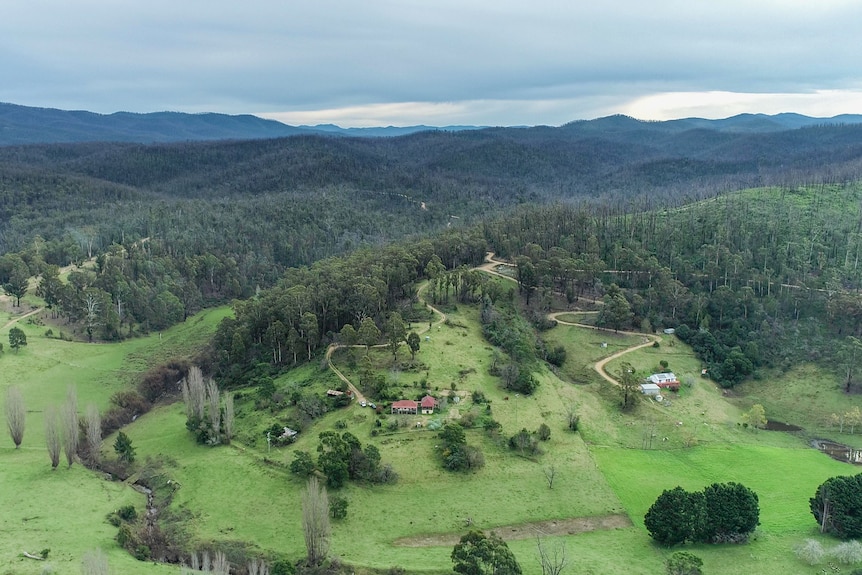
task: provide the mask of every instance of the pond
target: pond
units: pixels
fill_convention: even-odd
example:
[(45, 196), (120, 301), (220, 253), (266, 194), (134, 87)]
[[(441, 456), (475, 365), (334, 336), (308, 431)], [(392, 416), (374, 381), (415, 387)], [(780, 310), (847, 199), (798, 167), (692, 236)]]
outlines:
[(764, 430), (776, 431), (793, 432), (800, 431), (803, 429), (798, 426), (778, 421), (768, 420)]
[(819, 449), (834, 459), (840, 461), (859, 465), (862, 464), (862, 450), (853, 448), (849, 446), (822, 439), (815, 439), (811, 441), (812, 447)]

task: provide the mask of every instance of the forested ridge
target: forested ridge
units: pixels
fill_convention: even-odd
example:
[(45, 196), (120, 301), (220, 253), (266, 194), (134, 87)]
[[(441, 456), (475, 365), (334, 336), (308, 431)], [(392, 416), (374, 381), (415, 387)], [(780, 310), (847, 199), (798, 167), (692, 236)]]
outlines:
[[(369, 316), (382, 328), (390, 312), (407, 310), (418, 280), (433, 278), (433, 289), (458, 291), (487, 248), (517, 262), (520, 285), (535, 318), (541, 318), (554, 291), (568, 298), (622, 296), (630, 310), (616, 318), (602, 317), (609, 325), (650, 329), (674, 326), (697, 349), (717, 380), (730, 386), (766, 367), (831, 353), (823, 338), (861, 334), (862, 314), (858, 314), (860, 215), (856, 181), (862, 155), (862, 126), (814, 126), (788, 131), (722, 131), (614, 117), (555, 128), (491, 129), (453, 133), (426, 132), (388, 139), (306, 136), (260, 141), (169, 144), (60, 144), (0, 147), (0, 281), (12, 295), (23, 290), (25, 277), (43, 276), (40, 293), (52, 309), (91, 338), (114, 339), (173, 324), (199, 309), (238, 298), (235, 320), (220, 332), (213, 361), (236, 378), (260, 361), (284, 366), (310, 357), (344, 328)], [(92, 257), (96, 265), (60, 281), (57, 267)], [(489, 294), (471, 283), (469, 298), (477, 301)], [(774, 186), (740, 194), (731, 190), (767, 184)]]

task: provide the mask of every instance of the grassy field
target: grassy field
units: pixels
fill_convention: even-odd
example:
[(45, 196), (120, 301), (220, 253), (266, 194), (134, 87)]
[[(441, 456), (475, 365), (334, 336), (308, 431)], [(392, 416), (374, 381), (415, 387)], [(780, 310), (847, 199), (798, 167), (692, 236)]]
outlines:
[(721, 446), (699, 447), (680, 450), (622, 450), (610, 447), (596, 447), (593, 452), (600, 469), (619, 496), (634, 522), (642, 527), (644, 515), (661, 491), (679, 485), (688, 490), (699, 490), (712, 482), (739, 481), (759, 494), (761, 524), (755, 539), (747, 545), (693, 546), (693, 551), (704, 558), (705, 573), (819, 573), (819, 569), (809, 567), (798, 561), (792, 551), (794, 545), (809, 537), (819, 537), (816, 523), (808, 510), (808, 500), (827, 477), (854, 473), (855, 468), (835, 461), (812, 449), (804, 447), (795, 448), (729, 444)]
[[(5, 412), (0, 413), (0, 426), (4, 434), (0, 445), (0, 525), (0, 573), (40, 573), (45, 564), (20, 557), (23, 551), (35, 553), (50, 547), (49, 562), (59, 573), (78, 572), (81, 556), (89, 549), (100, 547), (108, 553), (112, 566), (120, 572), (136, 574), (169, 572), (169, 568), (135, 561), (112, 541), (117, 529), (105, 523), (105, 514), (125, 504), (144, 505), (143, 497), (123, 484), (110, 482), (78, 465), (66, 470), (65, 465), (52, 472), (45, 445), (43, 411), (49, 405), (59, 405), (64, 401), (69, 385), (77, 389), (79, 408), (82, 412), (90, 402), (105, 408), (111, 395), (127, 386), (135, 375), (165, 359), (186, 353), (206, 340), (230, 309), (220, 308), (191, 317), (185, 323), (163, 333), (135, 339), (119, 344), (82, 344), (46, 337), (37, 317), (19, 324), (27, 335), (28, 345), (16, 353), (7, 350), (0, 357), (0, 398), (9, 385), (18, 385), (22, 392), (27, 412), (26, 428), (22, 447), (16, 451), (6, 432)], [(7, 328), (0, 332), (0, 340), (8, 340)]]
[[(643, 337), (561, 325), (541, 334), (548, 344), (565, 346), (568, 358), (558, 376), (546, 369), (535, 374), (541, 385), (532, 397), (508, 393), (488, 371), (494, 350), (482, 338), (476, 307), (462, 306), (447, 311), (450, 320), (423, 335), (415, 364), (403, 346), (395, 363), (386, 349), (371, 349), (370, 361), (404, 397), (415, 397), (428, 389), (439, 397), (458, 394), (432, 416), (380, 416), (356, 404), (324, 415), (291, 446), (267, 448), (264, 431), (287, 416), (283, 407), (255, 411), (255, 390), (244, 390), (237, 402), (238, 441), (229, 446), (200, 447), (185, 428), (182, 405), (163, 405), (126, 427), (142, 462), (149, 458), (167, 461), (164, 470), (178, 485), (172, 507), (189, 512), (188, 531), (201, 542), (237, 542), (298, 558), (304, 554), (299, 497), (304, 483), (286, 470), (295, 450), (316, 451), (318, 432), (345, 428), (366, 444), (374, 444), (401, 477), (396, 485), (349, 485), (339, 492), (350, 501), (347, 519), (334, 523), (332, 553), (362, 572), (396, 566), (423, 573), (451, 572), (451, 539), (471, 527), (496, 531), (504, 537), (514, 525), (536, 530), (542, 521), (623, 515), (632, 521), (611, 530), (549, 534), (545, 543), (566, 545), (571, 563), (566, 575), (649, 574), (661, 573), (669, 551), (653, 545), (642, 525), (643, 515), (661, 491), (678, 485), (697, 490), (712, 482), (739, 481), (760, 494), (761, 526), (754, 541), (742, 546), (686, 546), (703, 558), (709, 575), (820, 573), (796, 560), (791, 548), (807, 537), (820, 537), (806, 504), (819, 483), (833, 475), (855, 473), (855, 468), (832, 460), (807, 446), (809, 435), (747, 430), (740, 425), (742, 412), (756, 401), (765, 405), (769, 416), (836, 438), (825, 421), (828, 414), (856, 402), (842, 395), (834, 379), (811, 385), (818, 373), (809, 367), (746, 384), (730, 395), (699, 376), (700, 364), (687, 346), (666, 336), (658, 348), (646, 347), (609, 363), (610, 373), (629, 361), (641, 376), (652, 373), (663, 359), (679, 376), (696, 375), (693, 383), (661, 404), (643, 397), (632, 412), (620, 413), (616, 389), (591, 369), (598, 360), (642, 342)], [(97, 545), (107, 551), (115, 572), (142, 574), (176, 572), (173, 568), (134, 561), (112, 541), (116, 530), (103, 521), (105, 514), (127, 502), (143, 505), (140, 495), (77, 466), (52, 472), (44, 449), (41, 410), (64, 399), (67, 385), (75, 382), (82, 407), (91, 400), (104, 408), (111, 394), (149, 365), (197, 346), (228, 311), (221, 309), (192, 319), (172, 330), (116, 345), (71, 343), (44, 337), (45, 326), (22, 321), (30, 344), (18, 354), (3, 354), (1, 389), (16, 381), (23, 388), (29, 414), (23, 449), (15, 451), (8, 439), (0, 450), (0, 508), (14, 511), (0, 515), (0, 573), (39, 573), (42, 565), (19, 555), (47, 548), (57, 572), (75, 572), (82, 552)], [(486, 417), (488, 408), (470, 398), (478, 390), (490, 401), (490, 415), (503, 426), (500, 438), (476, 428), (467, 430), (468, 443), (482, 448), (486, 466), (474, 474), (452, 474), (442, 470), (435, 453), (437, 434), (424, 428), (430, 420), (456, 421), (471, 413)], [(338, 381), (316, 362), (286, 373), (276, 379), (277, 392), (323, 393)], [(551, 439), (541, 444), (544, 453), (531, 459), (508, 450), (504, 440), (522, 428), (535, 430), (544, 421), (551, 429)], [(509, 541), (526, 575), (540, 574), (534, 538)], [(332, 361), (349, 377), (356, 380), (363, 349), (337, 351)], [(573, 408), (581, 417), (579, 434), (566, 431), (566, 413)], [(557, 470), (553, 489), (548, 488), (544, 472), (551, 464)], [(402, 539), (427, 540), (428, 546), (407, 546)], [(405, 422), (389, 432), (391, 421)]]

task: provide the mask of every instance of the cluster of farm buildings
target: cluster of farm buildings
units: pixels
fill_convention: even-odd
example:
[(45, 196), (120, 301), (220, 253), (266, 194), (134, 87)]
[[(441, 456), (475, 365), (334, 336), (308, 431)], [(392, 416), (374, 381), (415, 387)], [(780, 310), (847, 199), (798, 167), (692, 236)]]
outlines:
[(640, 385), (640, 389), (643, 394), (650, 396), (659, 395), (662, 390), (678, 391), (680, 386), (679, 381), (674, 373), (657, 373), (651, 375)]

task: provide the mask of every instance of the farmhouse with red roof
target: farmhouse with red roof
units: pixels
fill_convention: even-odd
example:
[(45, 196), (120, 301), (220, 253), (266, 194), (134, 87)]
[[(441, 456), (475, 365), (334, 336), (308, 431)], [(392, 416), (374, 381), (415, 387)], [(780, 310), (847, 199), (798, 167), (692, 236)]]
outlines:
[(427, 415), (433, 414), (434, 410), (437, 406), (437, 401), (433, 396), (427, 395), (422, 398), (420, 403), (421, 409), (422, 414)]
[(669, 389), (673, 391), (679, 391), (680, 383), (674, 373), (657, 373), (649, 376), (648, 381), (659, 386), (661, 389)]
[(410, 400), (398, 400), (400, 401), (393, 402), (391, 406), (391, 414), (407, 414), (414, 415), (418, 414), (418, 409), (419, 405), (416, 401)]

